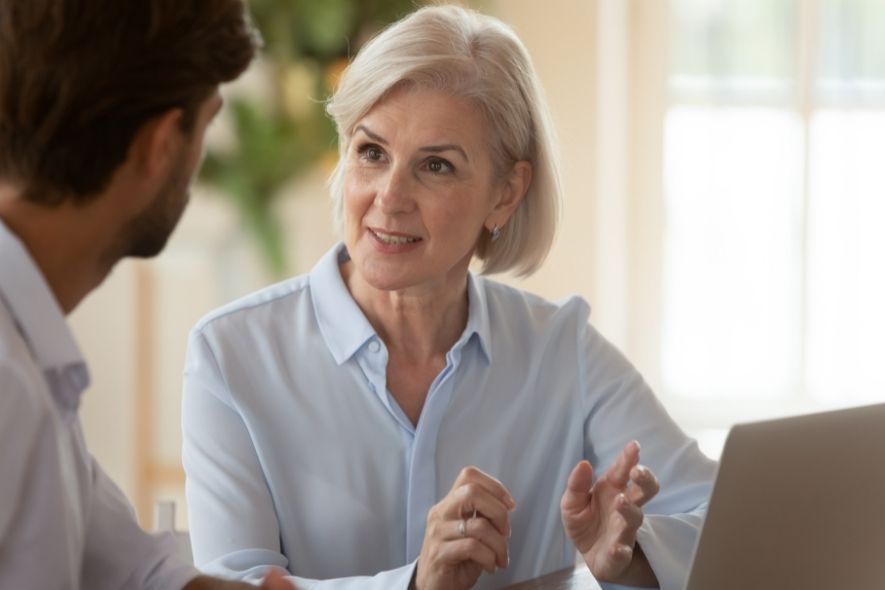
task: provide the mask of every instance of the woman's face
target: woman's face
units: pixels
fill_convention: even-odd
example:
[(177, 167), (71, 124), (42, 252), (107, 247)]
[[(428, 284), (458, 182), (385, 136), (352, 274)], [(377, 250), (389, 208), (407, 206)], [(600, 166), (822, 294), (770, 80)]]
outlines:
[(348, 148), (344, 179), (344, 222), (345, 242), (356, 272), (371, 286), (384, 290), (436, 288), (464, 280), (476, 242), (484, 226), (503, 225), (508, 217), (495, 207), (507, 196), (506, 183), (496, 182), (491, 159), (487, 127), (481, 112), (469, 103), (441, 92), (411, 87), (396, 90), (372, 108), (356, 125)]

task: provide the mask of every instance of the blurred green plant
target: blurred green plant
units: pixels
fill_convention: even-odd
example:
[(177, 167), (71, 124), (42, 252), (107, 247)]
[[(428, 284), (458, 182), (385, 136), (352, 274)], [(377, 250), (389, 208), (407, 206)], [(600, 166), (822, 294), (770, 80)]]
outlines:
[(248, 233), (256, 239), (270, 272), (276, 276), (284, 276), (289, 271), (282, 227), (274, 212), (274, 203), (281, 196), (281, 187), (336, 150), (336, 135), (333, 123), (325, 114), (324, 105), (348, 59), (358, 51), (360, 46), (382, 27), (408, 13), (421, 3), (414, 0), (250, 0), (249, 6), (255, 22), (265, 40), (261, 58), (270, 77), (271, 96), (261, 99), (236, 97), (228, 105), (236, 141), (232, 149), (208, 148), (201, 174), (202, 180), (216, 187), (236, 205)]

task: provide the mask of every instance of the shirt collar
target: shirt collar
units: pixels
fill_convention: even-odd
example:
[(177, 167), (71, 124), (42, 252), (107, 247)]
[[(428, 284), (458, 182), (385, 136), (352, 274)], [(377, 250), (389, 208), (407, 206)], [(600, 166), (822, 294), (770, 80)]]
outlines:
[(6, 304), (37, 362), (44, 371), (61, 371), (72, 365), (86, 365), (83, 357), (66, 322), (65, 317), (48, 284), (20, 239), (0, 220), (0, 299)]
[[(340, 365), (349, 359), (362, 347), (376, 336), (376, 332), (352, 297), (344, 282), (340, 272), (340, 264), (350, 259), (343, 243), (339, 243), (323, 256), (309, 274), (309, 281), (315, 313), (321, 333), (336, 362)], [(490, 335), (487, 303), (483, 281), (468, 273), (468, 321), (464, 331), (455, 345), (455, 349), (465, 344), (476, 334), (480, 347), (489, 363), (491, 363)]]
[(468, 319), (463, 338), (468, 339), (475, 334), (479, 342), (480, 347), (488, 363), (491, 364), (492, 360), (490, 326), (489, 313), (485, 287), (485, 279), (474, 275), (471, 271), (468, 275), (468, 300), (469, 304)]
[(314, 309), (322, 335), (336, 362), (340, 365), (354, 355), (359, 348), (376, 335), (375, 331), (350, 294), (340, 273), (340, 264), (348, 260), (349, 256), (343, 244), (339, 243), (326, 253), (309, 273), (309, 282)]

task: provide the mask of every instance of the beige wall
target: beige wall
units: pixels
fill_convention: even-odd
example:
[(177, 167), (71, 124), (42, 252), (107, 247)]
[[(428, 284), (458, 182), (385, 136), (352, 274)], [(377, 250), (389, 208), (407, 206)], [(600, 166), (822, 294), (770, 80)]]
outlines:
[(564, 191), (564, 214), (557, 244), (543, 270), (520, 285), (553, 299), (572, 293), (585, 297), (594, 309), (590, 320), (638, 366), (654, 386), (658, 380), (658, 344), (660, 260), (660, 220), (662, 213), (661, 151), (665, 102), (666, 39), (662, 37), (668, 6), (667, 0), (561, 0), (542, 4), (528, 0), (499, 0), (495, 5), (504, 19), (515, 27), (530, 51), (547, 92), (560, 138)]
[[(512, 281), (532, 291), (556, 299), (576, 292), (591, 300), (594, 288), (593, 275), (597, 265), (593, 252), (593, 229), (589, 223), (593, 218), (597, 142), (594, 132), (596, 120), (597, 98), (594, 93), (597, 66), (593, 46), (595, 34), (595, 3), (584, 0), (563, 0), (542, 4), (528, 0), (500, 0), (493, 5), (500, 17), (512, 25), (527, 46), (547, 94), (559, 140), (565, 201), (562, 222), (550, 259), (536, 275), (522, 281)], [(542, 5), (546, 14), (543, 18), (538, 11)]]

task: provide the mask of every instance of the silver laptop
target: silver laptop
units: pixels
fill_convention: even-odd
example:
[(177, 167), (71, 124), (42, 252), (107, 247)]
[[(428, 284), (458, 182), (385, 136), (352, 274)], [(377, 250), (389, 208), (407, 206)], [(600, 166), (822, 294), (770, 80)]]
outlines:
[(707, 514), (692, 563), (687, 590), (885, 590), (885, 404), (734, 426), (727, 439)]

